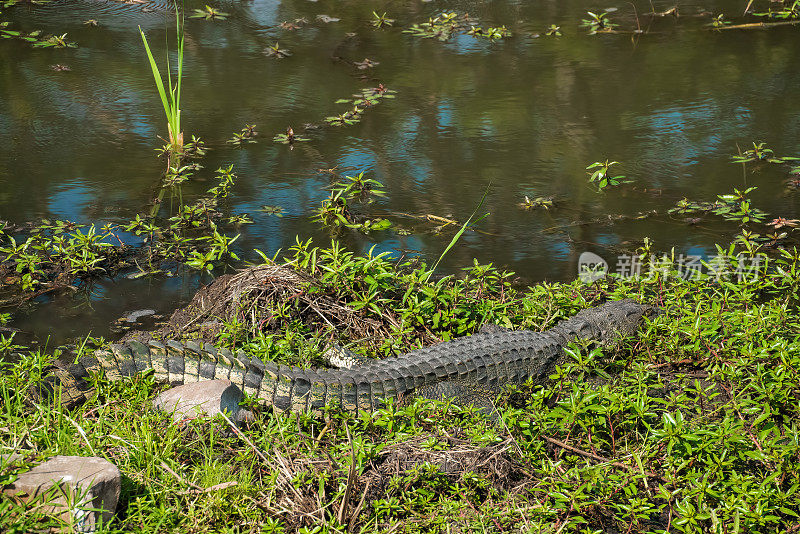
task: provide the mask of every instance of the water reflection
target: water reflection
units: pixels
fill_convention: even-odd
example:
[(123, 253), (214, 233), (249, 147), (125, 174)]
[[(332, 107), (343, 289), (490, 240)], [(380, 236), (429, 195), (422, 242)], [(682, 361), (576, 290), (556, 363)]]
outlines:
[[(792, 28), (758, 32), (708, 32), (693, 14), (730, 8), (728, 2), (681, 3), (682, 18), (646, 18), (651, 2), (635, 1), (640, 21), (652, 34), (589, 36), (577, 26), (587, 7), (580, 1), (449, 3), (448, 8), (471, 13), (487, 25), (506, 25), (516, 34), (510, 41), (492, 43), (463, 34), (447, 43), (413, 38), (400, 30), (435, 15), (440, 6), (425, 4), (257, 1), (224, 6), (232, 15), (225, 21), (187, 20), (186, 73), (182, 106), (186, 135), (200, 135), (211, 148), (200, 171), (181, 189), (184, 200), (206, 191), (216, 168), (233, 163), (238, 179), (225, 210), (250, 214), (255, 224), (228, 231), (241, 233), (237, 250), (254, 260), (253, 247), (271, 255), (294, 244), (296, 235), (326, 244), (331, 235), (310, 221), (332, 180), (325, 168), (346, 174), (366, 173), (384, 184), (388, 197), (367, 208), (415, 230), (411, 236), (385, 231), (365, 235), (347, 231), (341, 237), (351, 249), (385, 251), (397, 257), (411, 250), (434, 262), (454, 234), (399, 214), (448, 216), (462, 222), (472, 213), (490, 182), (492, 186), (481, 212), (491, 214), (451, 252), (440, 268), (455, 273), (476, 259), (519, 272), (527, 280), (574, 279), (578, 254), (586, 250), (612, 255), (650, 236), (660, 248), (707, 253), (738, 230), (734, 225), (690, 224), (665, 212), (684, 196), (708, 201), (737, 187), (758, 185), (753, 201), (773, 216), (797, 217), (797, 194), (784, 190), (785, 171), (767, 166), (751, 173), (729, 163), (729, 155), (759, 139), (783, 154), (795, 153), (800, 124), (794, 88), (800, 85), (799, 36)], [(172, 26), (169, 2), (122, 3), (70, 0), (53, 4), (5, 10), (2, 16), (18, 27), (68, 35), (81, 45), (75, 50), (34, 50), (20, 42), (4, 41), (0, 55), (0, 218), (19, 222), (45, 217), (103, 224), (121, 222), (149, 210), (165, 164), (154, 156), (166, 126), (136, 28), (141, 25), (162, 58), (164, 35)], [(137, 306), (168, 310), (195, 288), (198, 279), (103, 282), (87, 303), (80, 303), (81, 321), (59, 318), (67, 333), (104, 332), (108, 317)], [(359, 125), (304, 129), (344, 110), (338, 100), (382, 81), (398, 95), (365, 111)], [(600, 195), (588, 182), (586, 165), (607, 158), (618, 160), (635, 184)], [(246, 124), (257, 124), (259, 143), (235, 149), (225, 142)], [(525, 197), (552, 196), (558, 201), (552, 210), (525, 211), (516, 206)], [(272, 143), (271, 137), (289, 127), (312, 141), (291, 147)], [(376, 30), (370, 23), (373, 9), (397, 19), (395, 28)], [(626, 4), (612, 15), (622, 27), (636, 27), (635, 13)], [(281, 60), (267, 57), (263, 50), (277, 42), (294, 55)], [(563, 38), (543, 36), (550, 23), (562, 26)], [(38, 308), (36, 317), (46, 318), (49, 307), (70, 308), (63, 301)], [(380, 64), (360, 71), (352, 64), (367, 57)], [(283, 207), (282, 218), (259, 211), (266, 205)], [(279, 24), (302, 18), (308, 21), (289, 31)], [(32, 317), (30, 329), (56, 328)], [(53, 63), (69, 65), (69, 72), (53, 72)], [(323, 13), (342, 20), (328, 23), (316, 18)], [(176, 208), (169, 200), (162, 205), (162, 216)], [(642, 219), (629, 218), (653, 210), (659, 215)], [(656, 10), (666, 10), (672, 3), (652, 2)], [(99, 20), (97, 28), (82, 24), (89, 17)], [(187, 9), (202, 8), (203, 2), (187, 2)]]

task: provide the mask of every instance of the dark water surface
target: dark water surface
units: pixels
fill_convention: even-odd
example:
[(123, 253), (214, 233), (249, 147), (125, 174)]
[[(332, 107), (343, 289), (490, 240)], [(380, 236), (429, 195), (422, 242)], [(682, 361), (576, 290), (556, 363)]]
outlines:
[[(325, 246), (330, 235), (311, 220), (312, 212), (328, 194), (329, 168), (351, 175), (360, 172), (383, 183), (388, 196), (367, 209), (371, 216), (383, 215), (411, 232), (346, 233), (341, 237), (350, 249), (416, 253), (433, 262), (453, 236), (453, 231), (434, 232), (436, 225), (398, 214), (449, 216), (463, 223), (492, 183), (481, 213), (491, 213), (448, 254), (441, 271), (453, 273), (477, 260), (515, 271), (527, 281), (575, 279), (579, 254), (590, 249), (611, 261), (649, 236), (660, 250), (709, 255), (738, 231), (736, 225), (708, 218), (691, 227), (684, 216), (666, 214), (679, 199), (703, 200), (755, 185), (754, 204), (774, 217), (798, 217), (798, 193), (786, 188), (786, 167), (733, 165), (729, 156), (762, 140), (780, 155), (797, 155), (800, 130), (800, 26), (787, 26), (764, 30), (707, 31), (705, 11), (741, 22), (746, 1), (680, 2), (680, 17), (649, 17), (643, 13), (670, 8), (675, 2), (635, 1), (638, 19), (630, 2), (537, 1), (533, 2), (257, 0), (212, 3), (231, 16), (222, 22), (187, 19), (185, 74), (182, 105), (184, 134), (201, 136), (212, 149), (182, 193), (189, 201), (210, 187), (214, 169), (232, 163), (238, 179), (226, 211), (251, 214), (254, 224), (227, 233), (242, 233), (236, 244), (244, 257), (255, 260), (254, 247), (270, 255), (293, 244), (297, 235)], [(136, 2), (61, 0), (43, 5), (18, 4), (0, 14), (16, 28), (63, 34), (80, 46), (75, 49), (35, 49), (20, 41), (0, 40), (0, 218), (16, 223), (48, 217), (95, 224), (120, 223), (149, 210), (165, 165), (154, 153), (167, 129), (137, 28), (140, 24), (161, 60), (166, 29), (174, 30), (174, 16), (165, 0)], [(190, 278), (100, 281), (91, 295), (65, 296), (15, 312), (14, 326), (56, 340), (90, 333), (107, 334), (110, 321), (131, 309), (150, 308), (167, 313), (190, 296), (201, 280)], [(446, 9), (477, 16), (484, 27), (506, 25), (515, 35), (494, 44), (465, 35), (445, 43), (413, 37), (400, 31)], [(304, 132), (302, 127), (348, 109), (334, 101), (381, 82), (398, 94), (367, 111), (358, 125)], [(599, 195), (588, 182), (586, 165), (605, 158), (621, 161), (620, 171), (636, 182)], [(609, 9), (620, 30), (647, 29), (647, 34), (590, 35), (578, 26), (586, 11)], [(258, 125), (259, 142), (236, 149), (224, 142), (247, 123)], [(555, 196), (556, 209), (527, 211), (516, 206), (526, 197)], [(289, 126), (312, 141), (290, 147), (270, 141)], [(370, 23), (373, 9), (397, 20), (393, 28), (378, 31)], [(277, 41), (293, 55), (281, 60), (265, 56), (264, 49)], [(280, 23), (304, 17), (309, 23), (296, 30), (281, 29)], [(257, 211), (263, 205), (282, 205), (283, 218)], [(561, 25), (562, 38), (544, 36), (549, 24)], [(368, 58), (380, 64), (360, 71), (352, 63)], [(658, 214), (641, 220), (632, 217), (652, 210)], [(341, 19), (327, 23), (316, 18), (322, 14)], [(71, 71), (54, 72), (53, 64), (67, 65)], [(186, 2), (187, 12), (207, 2)]]

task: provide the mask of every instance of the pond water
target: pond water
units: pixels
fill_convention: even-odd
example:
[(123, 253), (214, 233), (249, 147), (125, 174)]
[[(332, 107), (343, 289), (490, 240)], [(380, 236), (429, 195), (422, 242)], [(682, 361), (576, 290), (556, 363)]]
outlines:
[[(678, 17), (647, 15), (668, 10), (675, 2), (492, 1), (255, 1), (215, 2), (212, 6), (230, 14), (226, 20), (187, 19), (182, 111), (184, 135), (201, 137), (211, 149), (181, 193), (184, 202), (206, 191), (217, 167), (233, 164), (238, 180), (224, 209), (233, 214), (249, 213), (254, 223), (225, 231), (242, 234), (235, 246), (243, 258), (257, 260), (254, 247), (270, 255), (293, 244), (297, 236), (325, 246), (331, 234), (310, 218), (328, 193), (332, 169), (344, 176), (361, 173), (382, 183), (387, 195), (363, 210), (370, 217), (387, 217), (396, 228), (366, 234), (348, 230), (339, 237), (349, 249), (421, 256), (433, 263), (458, 229), (424, 219), (429, 215), (465, 222), (489, 189), (478, 215), (489, 213), (448, 253), (439, 270), (452, 274), (476, 261), (515, 271), (526, 282), (575, 279), (579, 254), (592, 250), (611, 263), (650, 236), (657, 249), (710, 256), (740, 230), (737, 224), (709, 216), (687, 223), (687, 215), (667, 213), (681, 198), (710, 202), (718, 195), (753, 186), (752, 204), (774, 217), (797, 218), (800, 194), (787, 187), (787, 165), (731, 164), (731, 156), (763, 141), (779, 155), (797, 155), (800, 132), (800, 26), (789, 25), (763, 29), (708, 30), (713, 17), (722, 13), (735, 24), (753, 22), (742, 1), (680, 2)], [(151, 210), (166, 164), (155, 152), (167, 128), (138, 31), (140, 25), (162, 61), (167, 31), (174, 32), (174, 15), (167, 1), (59, 0), (40, 5), (24, 2), (1, 10), (0, 19), (15, 29), (67, 36), (78, 48), (35, 48), (17, 39), (0, 40), (0, 218), (16, 224), (48, 217), (95, 224), (120, 223)], [(14, 326), (52, 343), (86, 334), (107, 335), (110, 321), (128, 311), (146, 307), (168, 314), (207, 279), (186, 277), (100, 280), (91, 292), (38, 301), (14, 312)], [(446, 10), (471, 15), (485, 27), (505, 25), (514, 35), (494, 42), (464, 34), (442, 43), (401, 32)], [(398, 93), (364, 112), (361, 123), (342, 127), (326, 126), (323, 119), (349, 109), (336, 101), (381, 83)], [(587, 164), (608, 159), (619, 161), (618, 170), (634, 182), (601, 192), (588, 181)], [(579, 25), (587, 10), (606, 11), (620, 33), (591, 35)], [(258, 143), (235, 147), (225, 142), (249, 123), (258, 127)], [(554, 197), (552, 209), (525, 210), (518, 206), (527, 197)], [(311, 141), (288, 146), (271, 141), (288, 127)], [(373, 10), (396, 20), (391, 28), (375, 29)], [(276, 42), (292, 56), (280, 59), (264, 54)], [(283, 207), (282, 218), (259, 210), (267, 204)], [(161, 215), (168, 215), (178, 198), (161, 204)], [(560, 27), (561, 37), (544, 35), (552, 23)], [(191, 1), (184, 6), (187, 14), (207, 3)], [(753, 10), (766, 9), (770, 2), (755, 0)], [(357, 68), (365, 58), (377, 63), (369, 68)]]

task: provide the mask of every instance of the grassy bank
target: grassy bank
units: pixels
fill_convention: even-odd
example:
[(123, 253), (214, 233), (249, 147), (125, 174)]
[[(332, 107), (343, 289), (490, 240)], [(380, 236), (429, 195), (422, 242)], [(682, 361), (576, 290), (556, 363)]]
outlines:
[[(303, 287), (305, 296), (332, 299), (348, 310), (352, 321), (330, 324), (300, 298), (288, 299), (264, 321), (228, 320), (216, 337), (217, 344), (243, 348), (263, 358), (302, 365), (317, 365), (326, 340), (354, 342), (351, 348), (376, 357), (475, 332), (485, 322), (541, 331), (582, 308), (627, 296), (659, 306), (664, 312), (614, 350), (575, 346), (545, 387), (531, 385), (506, 393), (498, 401), (503, 423), (494, 426), (469, 409), (423, 401), (354, 417), (334, 413), (322, 420), (256, 409), (256, 420), (236, 432), (225, 420), (174, 422), (149, 408), (154, 393), (163, 388), (147, 377), (115, 384), (98, 379), (96, 395), (85, 405), (67, 411), (54, 402), (29, 407), (23, 400), (25, 391), (39, 380), (54, 355), (34, 353), (4, 368), (1, 379), (0, 452), (23, 452), (32, 463), (56, 454), (101, 456), (118, 465), (124, 477), (117, 517), (103, 531), (246, 532), (465, 532), (798, 532), (800, 448), (797, 426), (800, 395), (800, 324), (796, 312), (800, 274), (800, 256), (789, 252), (768, 260), (742, 281), (727, 277), (684, 280), (667, 267), (645, 278), (521, 287), (512, 274), (476, 264), (460, 278), (429, 279), (423, 266), (393, 264), (382, 258), (356, 257), (338, 248), (318, 249), (300, 243), (290, 253), (290, 264), (316, 279)], [(0, 516), (4, 531), (27, 532), (54, 524), (54, 519), (17, 509), (11, 501), (1, 501)], [(4, 468), (0, 478), (6, 484), (17, 471)]]

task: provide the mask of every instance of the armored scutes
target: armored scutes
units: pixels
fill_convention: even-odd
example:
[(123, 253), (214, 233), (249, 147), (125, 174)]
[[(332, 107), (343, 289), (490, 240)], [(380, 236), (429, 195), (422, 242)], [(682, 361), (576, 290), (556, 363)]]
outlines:
[(153, 369), (157, 380), (172, 383), (183, 383), (214, 379), (229, 379), (250, 395), (281, 411), (318, 411), (325, 406), (354, 412), (360, 410), (373, 411), (383, 406), (387, 400), (401, 401), (414, 396), (449, 399), (457, 403), (488, 407), (501, 387), (508, 384), (521, 384), (530, 379), (542, 382), (554, 369), (568, 343), (578, 339), (590, 340), (607, 345), (633, 333), (641, 319), (652, 308), (627, 299), (584, 310), (544, 332), (492, 330), (442, 343), (383, 360), (371, 360), (352, 355), (339, 357), (340, 365), (354, 365), (344, 369), (304, 369), (260, 361), (240, 351), (235, 354), (208, 344), (168, 342), (114, 344), (55, 372), (46, 381), (44, 388), (51, 391), (60, 386), (62, 403), (74, 404), (84, 399), (89, 387), (89, 373), (103, 371), (108, 379), (116, 380)]

